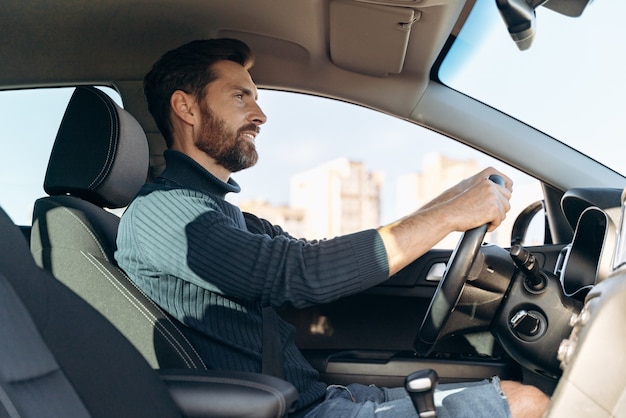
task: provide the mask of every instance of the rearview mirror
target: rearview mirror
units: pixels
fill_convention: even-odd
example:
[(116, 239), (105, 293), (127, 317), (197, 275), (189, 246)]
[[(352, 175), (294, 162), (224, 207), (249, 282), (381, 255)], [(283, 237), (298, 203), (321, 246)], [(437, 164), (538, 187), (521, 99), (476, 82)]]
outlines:
[(558, 13), (571, 17), (576, 17), (580, 16), (588, 4), (594, 0), (496, 0), (496, 4), (505, 23), (511, 37), (520, 50), (526, 50), (531, 46), (535, 32), (535, 9), (540, 6), (543, 6)]
[(531, 46), (535, 31), (535, 8), (525, 0), (496, 0), (496, 4), (505, 23), (511, 37), (520, 50), (526, 50)]

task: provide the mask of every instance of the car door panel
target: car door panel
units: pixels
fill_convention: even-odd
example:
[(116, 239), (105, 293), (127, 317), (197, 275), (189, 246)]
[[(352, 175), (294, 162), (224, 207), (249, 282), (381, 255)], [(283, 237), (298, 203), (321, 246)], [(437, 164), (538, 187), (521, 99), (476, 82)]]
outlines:
[[(425, 368), (435, 368), (443, 381), (475, 380), (497, 375), (510, 378), (518, 376), (520, 371), (493, 339), (487, 329), (474, 333), (470, 338), (460, 335), (444, 339), (436, 346), (433, 354), (428, 357), (419, 357), (414, 353), (413, 343), (438, 283), (427, 278), (435, 266), (447, 262), (452, 250), (431, 250), (384, 283), (361, 293), (326, 304), (300, 309), (288, 307), (281, 311), (281, 316), (297, 328), (296, 342), (307, 358), (320, 372), (323, 381), (341, 384), (355, 382), (388, 386), (402, 384), (404, 377), (413, 371)], [(546, 269), (552, 271), (563, 245), (551, 245), (530, 248)]]

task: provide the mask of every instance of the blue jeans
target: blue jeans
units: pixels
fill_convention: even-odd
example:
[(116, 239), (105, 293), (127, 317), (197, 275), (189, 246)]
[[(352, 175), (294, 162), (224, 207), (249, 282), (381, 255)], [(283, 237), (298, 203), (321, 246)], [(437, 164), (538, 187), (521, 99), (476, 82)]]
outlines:
[[(352, 384), (347, 386), (334, 385), (328, 386), (325, 400), (307, 414), (305, 418), (388, 418), (419, 417), (406, 391), (402, 388), (381, 388), (371, 385)], [(499, 386), (499, 378), (495, 377), (491, 380), (459, 384), (446, 384), (438, 385), (435, 392), (435, 401), (438, 418), (460, 418), (465, 417), (478, 418), (511, 417), (507, 401)]]

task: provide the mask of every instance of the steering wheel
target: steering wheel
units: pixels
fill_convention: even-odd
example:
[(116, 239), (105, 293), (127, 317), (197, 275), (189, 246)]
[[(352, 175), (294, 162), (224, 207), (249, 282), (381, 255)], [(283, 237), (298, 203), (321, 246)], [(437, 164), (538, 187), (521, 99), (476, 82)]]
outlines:
[[(483, 225), (465, 232), (459, 241), (449, 260), (448, 265), (439, 283), (420, 328), (414, 346), (416, 352), (422, 355), (428, 355), (441, 336), (442, 331), (450, 315), (454, 310), (457, 304), (467, 277), (479, 251), (489, 225)], [(504, 186), (504, 179), (498, 175), (492, 175), (488, 178), (495, 183)]]

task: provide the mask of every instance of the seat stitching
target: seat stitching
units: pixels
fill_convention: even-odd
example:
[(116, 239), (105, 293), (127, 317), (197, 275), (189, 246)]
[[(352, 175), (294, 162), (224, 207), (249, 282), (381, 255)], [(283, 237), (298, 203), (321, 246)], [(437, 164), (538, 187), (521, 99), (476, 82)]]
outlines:
[[(128, 301), (152, 324), (172, 347), (178, 353), (189, 368), (192, 366), (199, 367), (196, 362), (167, 328), (158, 322), (156, 317), (145, 307), (145, 305), (124, 288), (118, 279), (113, 275), (91, 254), (81, 251), (81, 254), (87, 258)], [(167, 316), (163, 315), (164, 319), (171, 324), (177, 335), (189, 345), (189, 349), (196, 355), (201, 367), (206, 369), (206, 365), (202, 362), (201, 358), (195, 349), (187, 339)], [(163, 311), (128, 278), (128, 283), (130, 283), (145, 296), (148, 303), (155, 308), (158, 312), (163, 313)], [(127, 277), (125, 273), (120, 269), (116, 268), (118, 272)]]
[(208, 376), (170, 375), (162, 376), (163, 380), (181, 381), (179, 380), (188, 381), (211, 382), (218, 383), (233, 384), (250, 387), (266, 391), (274, 395), (278, 399), (280, 406), (279, 416), (283, 416), (286, 412), (286, 403), (281, 391), (271, 386), (259, 382), (255, 382), (243, 379), (240, 379), (232, 377)]
[[(199, 367), (197, 363), (182, 346), (176, 338), (166, 329), (161, 330), (164, 326), (156, 321), (156, 317), (151, 318), (147, 318), (160, 332), (172, 346), (178, 345), (182, 351), (178, 353), (183, 357), (187, 357), (189, 361), (184, 361), (189, 366)], [(50, 201), (57, 207), (62, 209), (72, 217), (86, 230), (98, 247), (104, 259), (110, 261), (99, 241), (87, 225), (68, 208), (57, 203)], [(180, 331), (167, 315), (163, 315), (164, 319), (171, 324), (174, 329), (178, 332), (179, 337), (187, 343), (191, 351), (196, 355), (201, 367), (206, 369), (206, 365), (202, 361), (200, 356), (187, 339)], [(129, 279), (128, 282), (132, 284), (137, 290), (141, 292), (155, 309), (162, 313), (164, 312), (140, 289)], [(110, 278), (91, 260), (90, 261), (121, 293), (124, 294), (119, 286), (112, 282)], [(84, 255), (95, 258), (92, 254), (86, 253), (81, 250), (80, 252)], [(120, 269), (115, 267), (120, 273), (127, 277), (125, 273)], [(141, 310), (136, 304), (129, 300), (140, 312)], [(167, 332), (170, 338), (164, 335), (164, 332)], [(126, 299), (130, 298), (126, 295)], [(139, 300), (135, 300), (140, 304)]]
[(117, 283), (112, 274), (104, 268), (101, 268), (101, 264), (95, 260), (94, 260), (92, 255), (81, 251), (81, 252), (119, 292), (129, 301), (131, 305), (135, 307), (148, 321), (165, 339), (180, 356), (188, 367), (190, 367), (189, 357), (177, 347), (172, 340), (172, 336), (167, 330), (163, 330), (161, 326), (156, 319), (149, 311), (145, 311), (143, 305), (130, 295), (124, 291), (125, 289), (119, 286), (119, 282)]
[[(191, 343), (178, 327), (150, 297), (130, 279), (124, 271), (118, 267), (114, 268), (127, 279), (127, 283), (130, 283), (138, 292), (144, 296), (145, 300), (159, 312), (163, 315), (162, 319), (169, 323), (181, 340), (185, 341), (190, 351), (194, 353), (198, 362), (203, 369), (207, 370), (207, 367), (199, 354)], [(198, 367), (187, 351), (184, 352), (188, 355), (194, 366)], [(175, 342), (182, 348), (182, 344), (175, 338)], [(142, 302), (137, 299), (131, 294), (129, 292), (129, 295), (136, 299), (141, 304)], [(111, 277), (120, 283), (114, 276)]]
[[(110, 128), (108, 148), (105, 164), (100, 170), (100, 171), (88, 187), (91, 189), (97, 187), (108, 174), (111, 168), (109, 163), (114, 157), (118, 142), (113, 139), (119, 136), (120, 132), (119, 123), (115, 113), (115, 108), (112, 109), (112, 105), (108, 99), (108, 96), (104, 97), (96, 90), (92, 90), (96, 97), (104, 103), (109, 114)], [(110, 151), (113, 146), (113, 152)]]
[[(125, 289), (115, 277), (92, 255), (87, 253), (81, 252), (107, 279), (153, 326), (158, 330), (183, 359), (188, 367), (190, 364), (187, 360), (191, 360), (185, 351), (178, 348), (182, 348), (169, 331), (162, 326), (157, 320), (157, 319), (144, 305)], [(156, 309), (160, 311), (160, 310), (157, 306), (153, 304)], [(128, 283), (132, 283), (130, 279)]]

